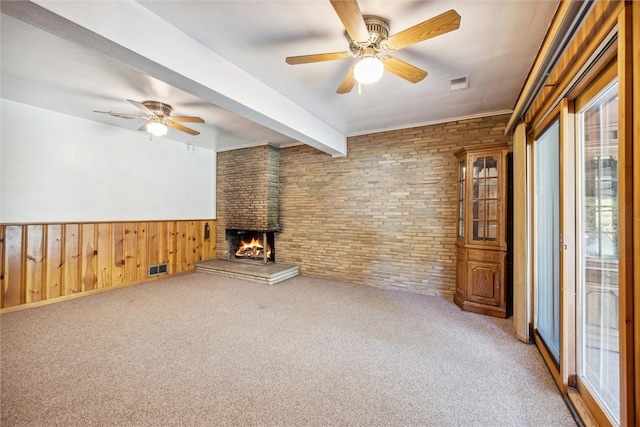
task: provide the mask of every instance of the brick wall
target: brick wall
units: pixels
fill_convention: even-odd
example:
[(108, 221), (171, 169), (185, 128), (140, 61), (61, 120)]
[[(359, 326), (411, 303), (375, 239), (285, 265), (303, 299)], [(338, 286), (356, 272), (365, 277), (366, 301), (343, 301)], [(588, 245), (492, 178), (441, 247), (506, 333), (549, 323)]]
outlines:
[[(387, 288), (396, 288), (418, 293), (452, 295), (455, 287), (456, 171), (454, 151), (462, 147), (512, 142), (503, 135), (509, 115), (492, 116), (348, 138), (348, 156), (341, 158), (333, 158), (308, 146), (299, 146), (282, 149), (280, 153), (280, 220), (281, 232), (276, 234), (277, 262), (300, 265), (302, 274)], [(218, 209), (218, 223), (222, 212)], [(219, 156), (218, 167), (223, 163)]]
[(216, 180), (217, 190), (216, 200), (217, 224), (216, 234), (217, 238), (217, 257), (226, 259), (228, 255), (228, 249), (225, 240), (225, 229), (260, 230), (273, 230), (278, 228), (279, 200), (279, 177), (280, 149), (270, 146), (260, 146), (217, 153), (217, 176)]

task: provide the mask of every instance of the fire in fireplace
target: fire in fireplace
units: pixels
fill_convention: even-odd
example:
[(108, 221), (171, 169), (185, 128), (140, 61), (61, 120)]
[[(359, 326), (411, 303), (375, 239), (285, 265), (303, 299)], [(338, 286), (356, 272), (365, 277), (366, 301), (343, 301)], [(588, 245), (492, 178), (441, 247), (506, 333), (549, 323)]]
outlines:
[(267, 232), (244, 230), (227, 230), (227, 241), (229, 245), (229, 257), (233, 259), (241, 259), (261, 261), (266, 263), (275, 260), (274, 251), (274, 232)]
[[(250, 241), (243, 239), (238, 249), (235, 253), (235, 256), (241, 258), (259, 259), (263, 259), (265, 255), (265, 248), (261, 238), (252, 237)], [(271, 259), (271, 248), (267, 242), (266, 255), (267, 259)]]

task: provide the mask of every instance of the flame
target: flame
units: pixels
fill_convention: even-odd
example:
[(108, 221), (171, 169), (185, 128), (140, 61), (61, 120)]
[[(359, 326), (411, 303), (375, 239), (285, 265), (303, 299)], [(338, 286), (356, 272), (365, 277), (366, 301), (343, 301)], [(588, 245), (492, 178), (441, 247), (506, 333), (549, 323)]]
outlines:
[[(252, 236), (251, 242), (245, 242), (244, 240), (238, 249), (235, 254), (240, 257), (245, 257), (262, 258), (263, 254), (264, 247), (260, 239)], [(271, 258), (271, 249), (267, 246), (267, 258)]]
[(245, 242), (243, 241), (236, 253), (236, 255), (242, 255), (244, 252), (249, 251), (254, 252), (259, 249), (263, 249), (263, 246), (259, 240), (254, 237), (255, 238), (252, 238), (250, 242)]

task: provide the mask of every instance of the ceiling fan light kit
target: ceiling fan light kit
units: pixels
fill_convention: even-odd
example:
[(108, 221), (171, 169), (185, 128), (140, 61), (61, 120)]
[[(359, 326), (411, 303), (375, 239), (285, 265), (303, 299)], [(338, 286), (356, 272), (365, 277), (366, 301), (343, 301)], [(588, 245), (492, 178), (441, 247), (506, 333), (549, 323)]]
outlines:
[(152, 121), (154, 122), (147, 123), (146, 126), (146, 130), (151, 134), (154, 136), (160, 137), (166, 135), (168, 131), (168, 129), (166, 125), (165, 126), (162, 122), (156, 121)]
[(443, 34), (458, 29), (460, 25), (460, 17), (455, 10), (450, 10), (439, 15), (393, 35), (389, 37), (389, 25), (386, 19), (376, 16), (363, 16), (356, 0), (329, 0), (346, 30), (349, 43), (349, 51), (287, 57), (286, 62), (291, 65), (337, 60), (360, 58), (355, 66), (351, 67), (338, 88), (337, 93), (342, 94), (350, 92), (356, 83), (369, 84), (378, 81), (385, 70), (414, 84), (422, 80), (427, 76), (427, 72), (394, 57), (386, 55), (378, 58), (378, 53), (395, 51)]
[(369, 84), (374, 83), (380, 80), (383, 74), (384, 67), (382, 62), (375, 56), (371, 55), (363, 58), (354, 66), (354, 76), (357, 82), (363, 84)]
[(140, 102), (129, 99), (127, 101), (136, 107), (142, 114), (137, 114), (119, 113), (111, 111), (93, 111), (99, 113), (108, 114), (115, 117), (127, 119), (144, 119), (147, 121), (137, 130), (146, 131), (152, 136), (160, 137), (167, 134), (169, 127), (191, 135), (195, 136), (201, 133), (178, 123), (179, 122), (206, 123), (201, 117), (187, 116), (171, 116), (172, 109), (171, 105), (156, 101), (148, 101)]

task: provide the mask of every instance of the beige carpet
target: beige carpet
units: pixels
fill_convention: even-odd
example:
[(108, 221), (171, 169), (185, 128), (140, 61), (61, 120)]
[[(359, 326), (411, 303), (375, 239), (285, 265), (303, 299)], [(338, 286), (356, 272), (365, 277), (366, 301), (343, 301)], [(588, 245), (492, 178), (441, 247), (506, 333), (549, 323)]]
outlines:
[(518, 342), (511, 331), (513, 322), (460, 311), (449, 300), (299, 276), (273, 286), (197, 273), (182, 276), (1, 316), (1, 426), (220, 426), (224, 425), (289, 426), (419, 426), (569, 426), (576, 425), (535, 347)]

